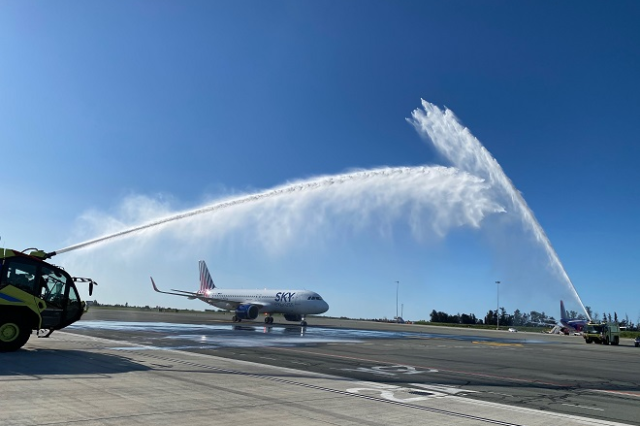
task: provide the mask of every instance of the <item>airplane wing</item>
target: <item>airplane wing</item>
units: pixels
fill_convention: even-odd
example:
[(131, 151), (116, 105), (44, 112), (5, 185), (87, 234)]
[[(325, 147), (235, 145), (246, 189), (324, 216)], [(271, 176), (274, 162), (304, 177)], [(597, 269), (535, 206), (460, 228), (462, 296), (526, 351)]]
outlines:
[(528, 320), (527, 325), (533, 326), (544, 327), (553, 327), (561, 324), (557, 323), (543, 322), (542, 321), (538, 322), (529, 321)]
[(159, 289), (158, 288), (155, 283), (155, 282), (152, 277), (150, 277), (152, 284), (153, 288), (156, 292), (173, 295), (176, 295), (190, 298), (191, 299), (200, 299), (205, 297), (197, 293), (184, 291), (180, 290), (174, 290), (171, 292), (163, 291)]
[[(231, 309), (235, 309), (243, 303), (235, 301), (230, 301), (225, 299), (213, 297), (209, 297), (195, 292), (190, 292), (182, 290), (176, 290), (174, 289), (170, 292), (160, 290), (156, 285), (152, 277), (150, 277), (154, 291), (161, 293), (180, 296), (189, 298), (190, 299), (197, 299), (207, 303), (215, 302), (222, 303), (226, 303)], [(260, 302), (254, 301), (247, 301), (250, 305), (265, 306), (265, 304)]]

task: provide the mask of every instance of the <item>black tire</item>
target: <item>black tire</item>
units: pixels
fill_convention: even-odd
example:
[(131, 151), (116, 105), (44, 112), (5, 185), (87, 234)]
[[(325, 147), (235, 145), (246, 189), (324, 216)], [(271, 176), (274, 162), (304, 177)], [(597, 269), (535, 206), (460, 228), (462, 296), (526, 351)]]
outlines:
[(31, 328), (25, 324), (23, 320), (19, 319), (15, 319), (0, 318), (0, 352), (7, 352), (16, 351), (26, 344), (31, 334)]
[(592, 343), (592, 340), (590, 338), (586, 338), (588, 339), (585, 339), (585, 342), (588, 344)]
[(613, 340), (611, 344), (614, 345), (619, 345), (619, 339), (616, 335), (613, 339)]

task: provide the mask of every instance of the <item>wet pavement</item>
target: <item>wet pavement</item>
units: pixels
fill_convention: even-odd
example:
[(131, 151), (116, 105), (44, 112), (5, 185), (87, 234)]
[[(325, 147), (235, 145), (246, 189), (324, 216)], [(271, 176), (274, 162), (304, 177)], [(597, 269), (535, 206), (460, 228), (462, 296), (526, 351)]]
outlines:
[(163, 322), (125, 321), (110, 321), (91, 320), (80, 321), (65, 329), (71, 332), (107, 338), (112, 338), (114, 334), (126, 335), (128, 341), (155, 348), (166, 348), (187, 350), (192, 349), (204, 349), (264, 347), (284, 347), (317, 345), (335, 343), (362, 343), (368, 340), (391, 339), (431, 339), (472, 342), (473, 341), (502, 344), (530, 344), (549, 343), (538, 339), (516, 339), (512, 338), (420, 332), (372, 330), (310, 326), (304, 327), (296, 325), (291, 326), (248, 324), (187, 324)]

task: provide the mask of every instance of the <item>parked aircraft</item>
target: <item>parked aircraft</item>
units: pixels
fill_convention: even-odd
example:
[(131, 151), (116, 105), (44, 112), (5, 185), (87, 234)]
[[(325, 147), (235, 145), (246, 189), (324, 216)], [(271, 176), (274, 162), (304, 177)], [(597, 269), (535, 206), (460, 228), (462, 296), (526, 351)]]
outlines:
[(554, 327), (549, 333), (563, 333), (568, 334), (572, 332), (577, 333), (581, 332), (584, 326), (588, 321), (587, 319), (568, 318), (567, 312), (566, 312), (563, 301), (560, 301), (560, 320), (556, 323), (545, 322), (541, 321), (537, 322), (529, 322), (528, 325)]
[(256, 319), (260, 313), (267, 314), (264, 321), (267, 325), (273, 323), (272, 313), (282, 313), (287, 321), (300, 321), (300, 325), (307, 326), (306, 315), (325, 313), (330, 307), (318, 293), (312, 291), (289, 289), (282, 290), (222, 289), (216, 287), (204, 261), (199, 261), (200, 275), (200, 289), (196, 292), (192, 292), (173, 289), (169, 292), (159, 290), (151, 276), (152, 286), (156, 292), (180, 296), (200, 300), (221, 309), (234, 312), (232, 321), (237, 322)]

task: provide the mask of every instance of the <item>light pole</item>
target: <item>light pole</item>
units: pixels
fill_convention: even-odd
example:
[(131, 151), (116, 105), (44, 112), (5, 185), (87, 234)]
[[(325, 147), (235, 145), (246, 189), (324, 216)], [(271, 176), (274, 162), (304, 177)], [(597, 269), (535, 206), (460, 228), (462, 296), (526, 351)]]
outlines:
[(398, 319), (398, 301), (399, 285), (399, 281), (395, 281), (396, 283), (396, 318), (395, 316), (397, 322)]
[(499, 330), (499, 322), (500, 318), (499, 309), (499, 287), (500, 281), (495, 281), (495, 282), (497, 286), (497, 308), (496, 312), (497, 322), (497, 326), (496, 330)]

